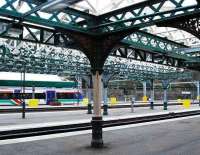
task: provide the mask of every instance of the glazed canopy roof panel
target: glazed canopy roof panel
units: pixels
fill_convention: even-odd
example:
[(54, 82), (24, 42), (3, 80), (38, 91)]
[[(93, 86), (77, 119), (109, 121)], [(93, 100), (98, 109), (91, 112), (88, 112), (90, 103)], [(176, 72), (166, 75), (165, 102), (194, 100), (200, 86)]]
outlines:
[[(18, 12), (24, 13), (31, 10), (32, 9), (37, 5), (39, 5), (43, 4), (47, 2), (59, 2), (57, 3), (53, 4), (59, 7), (61, 4), (66, 6), (67, 7), (75, 8), (75, 9), (92, 14), (97, 15), (101, 15), (116, 10), (133, 5), (136, 5), (142, 2), (149, 1), (147, 0), (12, 0), (10, 1), (14, 1), (14, 7), (20, 11)], [(164, 2), (160, 7), (159, 3), (158, 3), (152, 6), (155, 7), (155, 8), (159, 6), (160, 8), (159, 11), (165, 11), (172, 10), (178, 7), (185, 7), (195, 5), (197, 4), (197, 0), (170, 0), (172, 1), (168, 1)], [(143, 14), (148, 14), (155, 13), (155, 12), (154, 8), (147, 6), (142, 10)], [(5, 5), (6, 3), (7, 5), (7, 0), (1, 0), (0, 3), (0, 7)], [(136, 9), (135, 12), (140, 11), (140, 9)], [(27, 5), (27, 3), (31, 4), (32, 5)], [(14, 8), (10, 8), (11, 10)], [(52, 4), (51, 7), (53, 7)]]
[(168, 27), (164, 27), (150, 26), (152, 27), (147, 27), (142, 30), (149, 32), (147, 33), (149, 33), (165, 38), (169, 39), (170, 40), (175, 41), (175, 42), (183, 44), (190, 47), (195, 47), (200, 46), (200, 40), (198, 38), (191, 34), (185, 31), (179, 29)]
[[(76, 9), (78, 9), (82, 11), (89, 11), (89, 13), (96, 15), (100, 15), (106, 13), (123, 8), (128, 6), (146, 1), (147, 0), (84, 0), (79, 2), (69, 7), (72, 7)], [(175, 0), (172, 2), (165, 2), (163, 6), (162, 6), (160, 10), (163, 11), (171, 10), (176, 8), (176, 4), (182, 1), (180, 0)], [(197, 4), (196, 0), (184, 0), (184, 3), (183, 1), (182, 6), (188, 6)], [(148, 13), (153, 12), (152, 8), (148, 7), (146, 7), (143, 11), (144, 13)], [(139, 9), (138, 10), (139, 12)]]

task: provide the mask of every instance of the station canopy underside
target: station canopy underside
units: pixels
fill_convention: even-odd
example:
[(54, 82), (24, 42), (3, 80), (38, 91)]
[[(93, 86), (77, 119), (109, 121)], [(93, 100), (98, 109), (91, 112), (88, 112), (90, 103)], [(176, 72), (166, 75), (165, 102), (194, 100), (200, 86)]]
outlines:
[[(138, 3), (145, 1), (146, 0), (107, 0), (102, 3), (102, 0), (81, 0), (81, 1), (74, 4), (69, 7), (71, 7), (81, 11), (87, 11), (92, 14), (96, 15), (100, 15), (125, 7)], [(198, 46), (200, 45), (200, 41), (198, 38), (191, 34), (179, 29), (167, 27), (163, 27), (152, 26), (144, 28), (144, 30), (152, 34), (155, 34), (159, 36), (168, 38), (170, 40), (177, 41), (175, 42), (186, 44), (184, 45), (191, 46)], [(173, 9), (177, 8), (176, 7), (174, 3), (168, 1), (161, 7), (160, 11), (165, 11)], [(193, 5), (197, 4), (196, 0), (185, 0), (183, 6)], [(146, 9), (148, 12), (152, 12), (152, 8), (147, 7)], [(138, 8), (138, 10), (136, 12), (140, 10)]]
[[(104, 68), (107, 72), (111, 72), (110, 64), (114, 65), (119, 76), (125, 75), (127, 68), (130, 69), (130, 66), (123, 69), (115, 66), (125, 66), (129, 60), (136, 64), (132, 69), (137, 73), (138, 77), (145, 79), (151, 75), (151, 78), (156, 77), (158, 72), (161, 78), (163, 71), (160, 69), (157, 73), (154, 69), (155, 66), (159, 67), (164, 65), (164, 73), (173, 73), (177, 72), (182, 74), (183, 70), (175, 69), (172, 67), (189, 67), (192, 63), (192, 68), (199, 69), (195, 65), (200, 63), (199, 52), (197, 49), (195, 54), (186, 51), (192, 47), (198, 48), (199, 41), (198, 37), (193, 35), (185, 31), (175, 28), (158, 27), (157, 23), (161, 23), (170, 20), (186, 16), (198, 15), (200, 11), (198, 0), (165, 0), (161, 1), (125, 0), (108, 0), (102, 3), (102, 0), (64, 0), (57, 5), (56, 1), (36, 0), (2, 0), (0, 3), (1, 38), (1, 51), (0, 60), (1, 64), (0, 71), (15, 71), (22, 72), (25, 65), (27, 72), (44, 73), (62, 73), (75, 74), (74, 68), (78, 68), (76, 71), (80, 74), (90, 72), (90, 64), (87, 58), (82, 55), (75, 55), (76, 51), (82, 51), (74, 38), (70, 33), (76, 32), (81, 34), (94, 36), (99, 35), (107, 35), (116, 33), (120, 33), (124, 31), (135, 29), (135, 31), (121, 40), (119, 44), (110, 52), (111, 57), (106, 62)], [(67, 49), (73, 49), (70, 54), (66, 53)], [(72, 55), (77, 61), (70, 61)], [(129, 59), (128, 61), (120, 62), (123, 59)], [(142, 60), (146, 64), (139, 65)], [(119, 58), (116, 64), (115, 56)], [(133, 71), (130, 76), (133, 77), (134, 73)], [(151, 63), (157, 64), (152, 66)], [(20, 41), (12, 41), (13, 39)], [(146, 68), (154, 68), (149, 70)], [(80, 56), (82, 61), (79, 60)], [(53, 5), (50, 3), (56, 3)]]

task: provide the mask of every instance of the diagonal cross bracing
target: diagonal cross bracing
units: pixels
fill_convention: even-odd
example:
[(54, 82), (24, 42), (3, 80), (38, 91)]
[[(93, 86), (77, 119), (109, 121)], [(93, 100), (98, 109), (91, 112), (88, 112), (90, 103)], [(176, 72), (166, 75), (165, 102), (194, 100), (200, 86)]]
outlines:
[[(148, 0), (150, 1), (145, 1), (141, 3), (135, 4), (131, 6), (114, 11), (108, 13), (100, 16), (99, 18), (101, 22), (100, 23), (100, 24), (93, 27), (91, 27), (91, 29), (106, 33), (108, 32), (112, 32), (121, 31), (125, 29), (130, 29), (134, 28), (136, 29), (153, 25), (160, 22), (178, 17), (196, 13), (200, 13), (200, 9), (195, 0), (192, 0), (192, 2), (186, 5), (186, 0), (161, 0), (163, 1), (157, 0), (152, 1)], [(169, 5), (169, 3), (172, 7), (170, 9), (166, 9), (165, 5)]]
[[(198, 6), (196, 0), (192, 0), (191, 5), (187, 3), (186, 5), (187, 0), (156, 0), (152, 1), (146, 1), (108, 13), (100, 16), (96, 16), (83, 12), (70, 8), (69, 7), (63, 10), (52, 13), (46, 13), (39, 11), (37, 11), (26, 17), (22, 20), (24, 21), (47, 26), (52, 27), (62, 28), (75, 31), (89, 34), (98, 35), (106, 33), (110, 33), (118, 31), (122, 31), (126, 29), (131, 29), (135, 28), (136, 29), (147, 26), (154, 25), (165, 20), (172, 19), (178, 17), (196, 13), (200, 12), (199, 4)], [(21, 20), (24, 14), (38, 7), (34, 2), (30, 0), (23, 3), (23, 5), (27, 7), (29, 11), (23, 11), (17, 8), (16, 4), (20, 0), (2, 0), (6, 3), (0, 7), (0, 15), (11, 17), (13, 19), (17, 20)], [(166, 9), (165, 5), (169, 5), (172, 6), (168, 9)]]
[[(161, 2), (157, 1), (145, 2), (141, 3), (103, 15), (99, 17), (88, 14), (71, 8), (66, 8), (63, 12), (58, 12), (53, 14), (48, 17), (43, 17), (42, 12), (36, 12), (26, 18), (29, 19), (36, 18), (32, 22), (34, 24), (41, 24), (39, 25), (30, 25), (31, 22), (24, 22), (22, 23), (23, 35), (18, 37), (2, 36), (13, 39), (17, 39), (25, 41), (29, 41), (37, 43), (41, 43), (59, 46), (76, 47), (71, 44), (64, 45), (62, 41), (68, 39), (68, 36), (65, 34), (59, 34), (55, 28), (61, 27), (67, 29), (71, 31), (75, 31), (94, 34), (94, 32), (86, 31), (87, 27), (79, 23), (90, 23), (91, 25), (98, 24), (98, 22), (95, 24), (93, 20), (105, 18), (111, 15), (118, 17), (120, 13), (124, 12), (124, 15), (121, 15), (121, 18), (133, 18), (125, 14), (130, 14), (131, 9), (135, 10), (135, 11), (139, 9), (138, 14), (133, 13), (136, 17), (141, 15), (145, 11), (145, 7), (149, 7), (156, 12), (160, 9), (162, 9), (162, 6), (170, 2), (174, 5), (174, 9), (184, 6), (184, 0), (181, 1), (177, 0), (165, 0)], [(156, 36), (150, 35), (141, 31), (139, 31), (127, 37), (122, 41), (131, 45), (137, 48), (137, 47), (158, 52), (162, 52), (171, 51), (167, 53), (177, 58), (179, 55), (175, 55), (180, 54), (181, 57), (183, 57), (181, 53), (176, 53), (174, 54), (174, 49), (181, 45), (162, 39)], [(37, 1), (24, 1), (25, 4), (30, 8), (24, 13), (14, 4), (20, 1), (16, 0), (4, 0), (5, 4), (0, 8), (0, 14), (2, 13), (4, 15), (20, 20), (23, 16), (25, 14), (36, 7), (43, 3), (36, 3)], [(72, 16), (67, 23), (62, 21), (68, 16)], [(33, 38), (27, 38), (24, 33), (29, 33)], [(5, 21), (9, 23), (11, 21), (7, 20)], [(46, 27), (39, 27), (41, 26), (48, 26)], [(60, 14), (62, 14), (62, 18), (61, 18)], [(144, 25), (146, 23), (143, 21)], [(37, 35), (34, 34), (37, 32)], [(185, 48), (184, 47), (179, 48)]]
[[(12, 22), (29, 22), (34, 24), (38, 24), (43, 26), (47, 26), (52, 28), (57, 27), (64, 28), (70, 30), (81, 32), (87, 32), (87, 28), (89, 23), (93, 18), (94, 16), (88, 14), (71, 8), (66, 9), (65, 11), (52, 13), (45, 13), (40, 11), (36, 11), (33, 13), (27, 15), (26, 13), (29, 12), (37, 7), (37, 5), (33, 3), (30, 2), (32, 1), (26, 1), (21, 5), (25, 7), (20, 7), (22, 8), (17, 7), (16, 3), (19, 3), (19, 0), (2, 0), (6, 3), (0, 3), (0, 15), (2, 16), (11, 18)], [(78, 24), (82, 21), (84, 21), (84, 24)], [(25, 8), (28, 11), (24, 11)]]

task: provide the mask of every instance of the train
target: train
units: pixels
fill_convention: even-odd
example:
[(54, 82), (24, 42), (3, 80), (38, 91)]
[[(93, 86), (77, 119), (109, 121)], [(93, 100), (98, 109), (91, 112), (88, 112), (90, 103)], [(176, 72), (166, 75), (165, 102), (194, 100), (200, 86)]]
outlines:
[[(79, 104), (83, 99), (83, 95), (81, 91), (76, 89), (55, 89), (35, 88), (35, 90), (34, 90), (31, 88), (26, 88), (25, 91), (26, 96), (28, 96), (29, 97), (25, 97), (25, 102), (28, 103), (28, 99), (39, 99), (39, 105), (66, 105)], [(7, 88), (0, 88), (0, 105), (7, 106), (11, 106), (9, 105), (16, 106), (20, 106), (22, 103), (22, 98), (20, 97), (16, 97), (17, 96), (19, 96), (19, 94), (22, 94), (22, 88), (16, 88), (18, 87), (13, 88), (9, 87), (11, 88), (5, 87)], [(11, 96), (15, 96), (15, 97), (10, 97)]]

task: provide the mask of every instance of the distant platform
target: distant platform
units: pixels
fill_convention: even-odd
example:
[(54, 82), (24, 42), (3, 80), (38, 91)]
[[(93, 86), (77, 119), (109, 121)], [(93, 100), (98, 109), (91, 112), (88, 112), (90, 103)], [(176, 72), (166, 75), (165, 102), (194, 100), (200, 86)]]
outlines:
[[(73, 104), (59, 106), (41, 105), (40, 105), (36, 108), (29, 107), (27, 104), (26, 108), (26, 112), (38, 112), (55, 111), (67, 111), (82, 110), (86, 110), (87, 108), (87, 106), (80, 103), (78, 104), (79, 103), (71, 105)], [(7, 113), (20, 113), (22, 108), (21, 106), (0, 106), (0, 114)], [(112, 105), (110, 104), (108, 105), (110, 109), (115, 108), (129, 108), (131, 106), (131, 102), (123, 102), (121, 101), (116, 104)], [(146, 102), (138, 101), (133, 105), (136, 107), (148, 107), (150, 106), (149, 102)], [(175, 100), (170, 100), (168, 103), (169, 106), (174, 105), (182, 105), (182, 103), (179, 103)], [(155, 101), (154, 106), (163, 106), (163, 101), (157, 100), (159, 101)], [(192, 103), (194, 104), (198, 104), (198, 102), (197, 100), (193, 100)]]
[[(27, 113), (26, 115), (26, 119), (22, 119), (21, 117), (21, 113), (3, 114), (0, 115), (0, 130), (8, 129), (13, 128), (28, 128), (32, 126), (45, 126), (68, 124), (75, 123), (76, 121), (79, 122), (87, 121), (90, 122), (91, 120), (92, 114), (87, 114), (86, 110), (80, 110), (76, 111), (63, 111), (45, 112), (41, 112)], [(103, 116), (104, 119), (108, 119), (126, 117), (133, 117), (146, 115), (150, 115), (164, 113), (172, 112), (181, 110), (198, 110), (200, 109), (199, 105), (195, 104), (190, 107), (190, 109), (186, 109), (181, 105), (174, 106), (170, 106), (169, 105), (168, 110), (164, 111), (163, 107), (159, 106), (155, 107), (153, 111), (148, 107), (139, 107), (135, 108), (133, 113), (131, 112), (131, 108), (109, 109), (108, 113), (110, 114), (106, 116)]]

